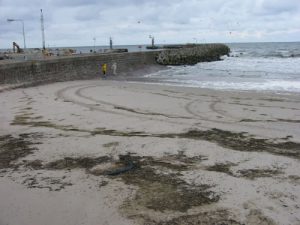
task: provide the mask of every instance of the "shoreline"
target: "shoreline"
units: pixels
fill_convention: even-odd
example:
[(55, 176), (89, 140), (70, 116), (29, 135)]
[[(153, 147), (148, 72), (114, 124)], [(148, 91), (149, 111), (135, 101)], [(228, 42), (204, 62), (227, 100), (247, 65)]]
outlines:
[(115, 76), (111, 75), (107, 77), (107, 80), (116, 81), (122, 81), (140, 84), (138, 83), (144, 84), (155, 85), (172, 87), (185, 88), (200, 89), (204, 91), (209, 91), (231, 92), (252, 93), (263, 94), (288, 95), (292, 95), (299, 96), (300, 92), (281, 90), (274, 90), (244, 89), (234, 89), (224, 88), (202, 87), (189, 85), (177, 83), (172, 83), (174, 84), (162, 82), (161, 83), (159, 79), (154, 78), (144, 77), (152, 73), (158, 72), (164, 70), (168, 70), (168, 67), (162, 66), (154, 66), (152, 70), (140, 71), (138, 71), (134, 74), (127, 75), (123, 76)]
[[(156, 85), (163, 86), (189, 88), (196, 89), (200, 89), (204, 91), (206, 90), (208, 91), (227, 92), (247, 93), (251, 94), (252, 93), (272, 95), (272, 94), (277, 95), (292, 95), (299, 96), (300, 92), (285, 91), (279, 90), (252, 90), (235, 89), (223, 88), (225, 89), (219, 88), (200, 87), (196, 86), (190, 86), (182, 84), (182, 85), (178, 83), (174, 84), (166, 83), (155, 81), (155, 79), (147, 79), (132, 78), (132, 80), (130, 79), (125, 80), (126, 82), (135, 83), (139, 83), (152, 85)], [(117, 78), (116, 81), (120, 81)], [(110, 80), (114, 80), (116, 79), (112, 79)]]
[[(252, 93), (272, 95), (272, 94), (279, 95), (291, 95), (299, 96), (300, 92), (281, 90), (276, 90), (242, 89), (218, 88), (207, 87), (203, 87), (188, 85), (177, 83), (172, 83), (174, 84), (161, 82), (158, 79), (154, 78), (145, 77), (146, 75), (168, 69), (167, 66), (157, 65), (147, 65), (149, 66), (137, 68), (133, 71), (128, 72), (125, 74), (118, 75), (116, 76), (111, 74), (105, 79), (103, 79), (102, 74), (98, 74), (98, 77), (92, 79), (95, 80), (99, 80), (116, 81), (141, 84), (154, 85), (172, 87), (184, 88), (199, 89), (205, 91), (230, 92), (243, 93), (247, 93), (251, 94)], [(29, 88), (39, 86), (43, 86), (48, 85), (54, 83), (34, 82), (27, 82), (29, 83), (9, 84), (0, 84), (0, 93), (17, 89), (22, 88)], [(85, 81), (90, 79), (82, 78), (84, 79), (72, 80), (75, 81), (81, 81), (79, 80)], [(54, 84), (57, 83), (68, 82), (70, 81), (55, 81)]]

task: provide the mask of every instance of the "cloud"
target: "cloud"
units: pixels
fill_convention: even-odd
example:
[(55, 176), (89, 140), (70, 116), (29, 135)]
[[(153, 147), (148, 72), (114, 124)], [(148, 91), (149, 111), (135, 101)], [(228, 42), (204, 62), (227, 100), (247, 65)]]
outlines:
[(218, 42), (261, 41), (299, 41), (300, 7), (300, 1), (294, 0), (187, 0), (121, 0), (41, 0), (0, 0), (0, 48), (10, 48), (12, 40), (22, 43), (21, 23), (7, 23), (6, 18), (19, 18), (24, 20), (28, 47), (40, 47), (41, 43), (40, 16), (40, 9), (43, 9), (45, 21), (46, 44), (52, 46), (68, 46), (93, 45), (93, 37), (97, 38), (97, 45), (107, 45), (109, 36), (113, 36), (115, 44), (138, 44), (149, 43), (149, 34), (154, 35), (157, 42), (164, 43), (183, 43), (195, 41)]
[(283, 0), (285, 1), (279, 0), (261, 0), (256, 2), (256, 12), (261, 15), (277, 15), (283, 13), (297, 13), (300, 7), (300, 1), (290, 0)]

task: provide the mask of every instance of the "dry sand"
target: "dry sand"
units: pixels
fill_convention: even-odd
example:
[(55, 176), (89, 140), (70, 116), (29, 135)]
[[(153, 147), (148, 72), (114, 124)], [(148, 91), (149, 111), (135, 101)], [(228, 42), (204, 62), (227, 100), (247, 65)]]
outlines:
[(263, 224), (300, 225), (300, 126), (300, 95), (287, 94), (221, 91), (113, 81), (93, 80), (58, 83), (23, 89), (0, 92), (0, 225), (19, 225), (48, 224), (63, 225), (86, 224), (92, 225), (153, 224)]

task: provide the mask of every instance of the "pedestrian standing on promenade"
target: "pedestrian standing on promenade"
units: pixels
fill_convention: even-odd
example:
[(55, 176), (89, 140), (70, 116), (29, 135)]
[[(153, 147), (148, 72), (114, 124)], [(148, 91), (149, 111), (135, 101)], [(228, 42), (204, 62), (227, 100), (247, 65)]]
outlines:
[(105, 63), (103, 64), (102, 65), (102, 73), (104, 77), (105, 78), (106, 78), (107, 66), (107, 64)]
[(117, 64), (118, 63), (114, 62), (111, 67), (113, 74), (113, 75), (117, 75), (117, 71), (116, 73), (117, 68)]

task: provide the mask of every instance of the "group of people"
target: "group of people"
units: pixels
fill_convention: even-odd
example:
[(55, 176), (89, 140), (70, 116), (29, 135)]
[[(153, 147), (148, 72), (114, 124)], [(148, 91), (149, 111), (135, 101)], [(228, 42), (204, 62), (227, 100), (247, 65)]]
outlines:
[[(106, 78), (107, 72), (107, 64), (105, 63), (104, 62), (101, 66), (102, 74), (104, 78)], [(117, 75), (117, 64), (115, 61), (111, 66), (111, 70), (113, 75)]]

